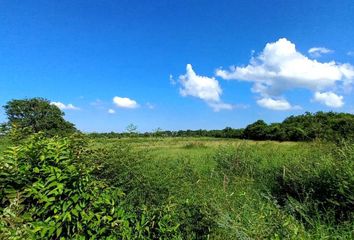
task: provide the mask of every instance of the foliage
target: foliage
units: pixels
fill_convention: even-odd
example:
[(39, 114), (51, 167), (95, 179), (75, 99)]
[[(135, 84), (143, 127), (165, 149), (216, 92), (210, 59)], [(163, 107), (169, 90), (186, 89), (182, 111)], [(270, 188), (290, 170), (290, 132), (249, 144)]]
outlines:
[(267, 125), (263, 120), (259, 120), (254, 123), (247, 126), (244, 131), (244, 137), (248, 139), (261, 140), (262, 140), (266, 139), (267, 135), (266, 134)]
[(74, 125), (63, 118), (64, 114), (57, 106), (51, 104), (48, 100), (41, 98), (31, 98), (33, 99), (13, 100), (8, 102), (4, 107), (6, 114), (8, 118), (7, 128), (10, 128), (10, 136), (15, 140), (23, 139), (33, 133), (44, 132), (47, 136), (62, 135), (67, 135), (76, 131)]
[(27, 237), (51, 239), (100, 239), (104, 238), (113, 239), (134, 239), (179, 238), (177, 217), (174, 213), (174, 205), (170, 203), (159, 208), (151, 209), (144, 207), (135, 209), (125, 203), (123, 190), (113, 186), (108, 186), (106, 182), (97, 180), (93, 177), (92, 173), (98, 166), (82, 160), (83, 148), (78, 149), (76, 140), (57, 138), (47, 139), (39, 135), (32, 137), (22, 145), (8, 149), (0, 162), (0, 197), (1, 201), (0, 210), (0, 238), (12, 238)]
[[(203, 138), (164, 138), (160, 137), (142, 138), (89, 138), (85, 135), (75, 134), (65, 138), (56, 137), (48, 139), (39, 134), (4, 152), (4, 147), (10, 144), (3, 136), (0, 140), (0, 239), (151, 239), (352, 239), (353, 219), (353, 199), (354, 147), (351, 141), (321, 142), (282, 142)], [(281, 131), (281, 124), (267, 125), (266, 136), (286, 136), (287, 131)], [(87, 204), (76, 216), (74, 208)]]
[[(340, 148), (335, 150), (330, 155), (324, 156), (318, 159), (314, 159), (310, 162), (305, 162), (301, 164), (288, 163), (279, 170), (276, 176), (276, 183), (272, 190), (273, 194), (282, 205), (287, 205), (298, 216), (309, 223), (309, 215), (336, 222), (353, 219), (354, 205), (354, 198), (353, 194), (354, 184), (354, 144), (345, 144)], [(298, 205), (299, 201), (302, 205)], [(322, 214), (317, 214), (319, 212)]]
[(138, 134), (138, 127), (135, 125), (131, 123), (132, 124), (129, 124), (126, 128), (126, 132), (129, 136), (133, 136)]
[[(218, 149), (214, 156), (217, 171), (224, 177), (224, 189), (235, 182), (246, 181), (253, 185), (252, 189), (258, 189), (268, 200), (273, 201), (273, 206), (292, 218), (295, 223), (294, 228), (300, 229), (304, 227), (304, 231), (309, 231), (315, 239), (323, 237), (314, 237), (316, 234), (325, 235), (322, 228), (326, 226), (331, 233), (326, 233), (332, 235), (336, 231), (343, 231), (339, 236), (344, 238), (350, 231), (354, 218), (354, 198), (353, 194), (354, 184), (354, 145), (349, 142), (343, 142), (339, 145), (316, 143), (298, 146), (294, 149), (291, 145), (278, 148), (272, 143), (263, 142), (252, 144), (241, 143), (236, 146), (225, 146)], [(288, 237), (293, 236), (294, 232)]]
[(6, 123), (0, 123), (0, 137), (6, 135), (9, 131), (10, 130), (8, 124)]
[(92, 133), (88, 135), (92, 138), (96, 138), (103, 137), (107, 138), (130, 137), (132, 136), (137, 137), (204, 137), (227, 138), (232, 138), (258, 140), (294, 141), (311, 141), (317, 139), (334, 142), (338, 142), (342, 139), (350, 140), (354, 140), (354, 115), (348, 113), (318, 112), (313, 114), (308, 112), (298, 116), (291, 116), (287, 118), (281, 123), (275, 123), (267, 124), (262, 119), (248, 125), (245, 129), (236, 129), (229, 127), (227, 127), (221, 130), (196, 130), (162, 131), (162, 130), (151, 132), (139, 133), (135, 132), (117, 133), (112, 132), (108, 133)]

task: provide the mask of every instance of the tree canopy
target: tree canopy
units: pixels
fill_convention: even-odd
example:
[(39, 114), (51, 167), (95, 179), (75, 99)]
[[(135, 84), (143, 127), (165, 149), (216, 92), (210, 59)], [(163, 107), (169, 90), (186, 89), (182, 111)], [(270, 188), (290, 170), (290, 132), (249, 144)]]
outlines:
[(47, 136), (62, 135), (66, 135), (77, 131), (74, 125), (64, 119), (64, 113), (57, 106), (50, 104), (49, 100), (42, 98), (30, 98), (32, 99), (10, 100), (4, 107), (8, 120), (7, 125), (12, 133), (16, 135), (16, 138), (22, 138), (34, 133), (40, 132), (44, 132)]
[[(162, 130), (151, 132), (137, 133), (133, 136), (142, 136), (148, 137), (150, 136), (157, 137), (206, 137), (229, 138), (233, 138), (259, 140), (295, 141), (310, 141), (315, 139), (319, 139), (333, 141), (337, 141), (341, 139), (354, 139), (354, 115), (347, 113), (323, 112), (312, 113), (306, 112), (305, 114), (294, 116), (290, 116), (280, 123), (274, 123), (268, 124), (262, 120), (258, 120), (255, 122), (250, 124), (244, 129), (238, 129), (227, 127), (221, 130), (205, 130), (201, 129), (197, 130), (184, 130), (174, 131)], [(90, 137), (105, 137), (112, 138), (117, 137), (132, 136), (130, 133), (117, 133), (111, 132), (109, 133), (91, 133)]]

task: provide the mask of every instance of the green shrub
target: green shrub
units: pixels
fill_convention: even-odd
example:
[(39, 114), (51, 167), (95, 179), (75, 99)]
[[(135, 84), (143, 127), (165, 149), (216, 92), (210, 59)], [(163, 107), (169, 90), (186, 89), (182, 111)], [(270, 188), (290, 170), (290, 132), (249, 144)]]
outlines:
[(97, 180), (92, 174), (99, 165), (92, 165), (93, 161), (83, 161), (84, 149), (77, 139), (59, 138), (46, 139), (39, 135), (35, 135), (23, 144), (9, 149), (0, 160), (0, 195), (1, 199), (0, 214), (0, 237), (16, 239), (23, 237), (41, 239), (118, 239), (132, 239), (179, 238), (179, 228), (173, 208), (169, 207), (171, 204), (147, 211), (133, 208), (125, 203), (123, 191), (119, 188), (110, 186), (104, 181)]
[(216, 228), (216, 220), (217, 214), (215, 210), (211, 206), (207, 204), (198, 204), (187, 201), (185, 203), (181, 204), (177, 210), (179, 218), (180, 226), (180, 230), (182, 233), (183, 239), (206, 239), (211, 232)]

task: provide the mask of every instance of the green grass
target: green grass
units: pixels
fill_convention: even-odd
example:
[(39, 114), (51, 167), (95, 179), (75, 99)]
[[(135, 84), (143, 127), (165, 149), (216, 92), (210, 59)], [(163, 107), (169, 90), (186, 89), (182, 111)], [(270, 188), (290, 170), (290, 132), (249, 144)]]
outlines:
[[(354, 235), (353, 193), (354, 185), (354, 143), (346, 143), (339, 147), (331, 143), (311, 142), (284, 142), (205, 138), (152, 138), (100, 138), (90, 139), (88, 149), (88, 160), (101, 166), (95, 177), (106, 180), (108, 185), (121, 188), (126, 197), (125, 201), (134, 207), (145, 206), (152, 208), (159, 206), (176, 206), (180, 227), (190, 239), (344, 239), (353, 239)], [(10, 143), (5, 139), (0, 139), (0, 154)]]
[[(121, 139), (95, 139), (91, 144), (96, 147), (119, 148), (121, 143), (128, 144), (136, 151), (143, 152), (144, 160), (140, 164), (144, 178), (168, 192), (168, 196), (181, 203), (191, 202), (205, 207), (205, 211), (212, 212), (216, 225), (209, 236), (210, 239), (326, 239), (330, 238), (351, 239), (353, 226), (351, 221), (338, 224), (334, 224), (321, 219), (322, 211), (318, 216), (309, 216), (311, 224), (298, 217), (293, 211), (294, 205), (280, 206), (276, 201), (271, 192), (275, 185), (277, 174), (288, 174), (288, 166), (310, 166), (314, 163), (320, 163), (330, 156), (335, 147), (330, 144), (314, 143), (275, 142), (269, 141), (260, 142), (228, 139), (196, 138), (125, 138)], [(228, 153), (232, 156), (224, 169), (222, 160)], [(232, 169), (232, 161), (236, 160), (237, 167)]]

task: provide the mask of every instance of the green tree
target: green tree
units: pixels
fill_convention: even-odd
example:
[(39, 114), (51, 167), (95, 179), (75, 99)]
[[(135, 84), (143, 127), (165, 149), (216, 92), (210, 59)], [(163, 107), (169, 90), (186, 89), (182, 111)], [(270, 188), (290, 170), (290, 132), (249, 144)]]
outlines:
[(132, 124), (129, 124), (126, 128), (126, 134), (127, 132), (129, 136), (133, 136), (137, 135), (138, 131), (137, 132), (138, 127), (135, 125), (131, 123)]
[(31, 134), (39, 132), (44, 132), (47, 136), (62, 135), (66, 135), (77, 131), (73, 124), (67, 121), (63, 118), (64, 114), (57, 106), (51, 104), (47, 99), (41, 98), (32, 98), (30, 99), (12, 100), (7, 103), (4, 107), (8, 120), (7, 125), (10, 129), (10, 133), (14, 139), (21, 139)]
[(9, 129), (8, 124), (6, 123), (0, 123), (0, 136), (5, 135), (8, 133)]
[(267, 135), (268, 127), (268, 126), (263, 120), (259, 120), (251, 124), (246, 127), (243, 134), (244, 134), (245, 138), (249, 139), (258, 140), (265, 140)]

